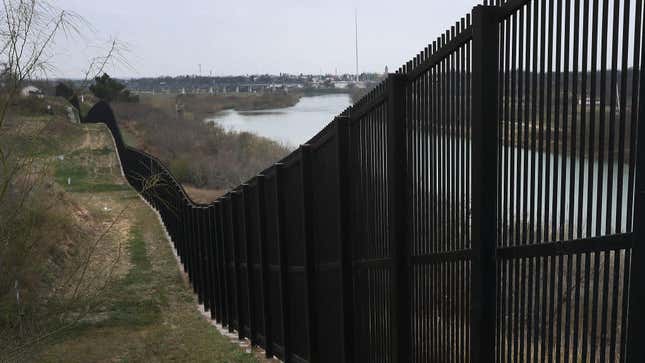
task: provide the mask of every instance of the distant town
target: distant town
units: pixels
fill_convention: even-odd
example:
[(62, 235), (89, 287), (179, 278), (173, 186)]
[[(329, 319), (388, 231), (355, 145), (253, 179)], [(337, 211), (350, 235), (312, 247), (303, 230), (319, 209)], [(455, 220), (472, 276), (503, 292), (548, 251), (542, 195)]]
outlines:
[[(257, 93), (281, 91), (285, 92), (294, 91), (313, 92), (318, 93), (351, 92), (358, 89), (368, 89), (383, 79), (388, 69), (382, 74), (377, 73), (347, 74), (294, 74), (282, 73), (278, 75), (269, 75), (209, 76), (187, 75), (183, 76), (147, 78), (119, 79), (132, 92), (138, 94), (216, 94), (239, 93)], [(76, 80), (69, 80), (73, 83), (81, 82)]]

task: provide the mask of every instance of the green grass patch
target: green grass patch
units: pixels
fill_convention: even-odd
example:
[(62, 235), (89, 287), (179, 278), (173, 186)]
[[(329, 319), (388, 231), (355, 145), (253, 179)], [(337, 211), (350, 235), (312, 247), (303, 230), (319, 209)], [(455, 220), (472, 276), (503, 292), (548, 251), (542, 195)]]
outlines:
[(100, 156), (106, 156), (111, 154), (115, 152), (112, 147), (105, 146), (100, 148), (95, 149), (85, 148), (77, 149), (67, 155), (73, 157), (77, 157)]
[(96, 193), (121, 191), (125, 191), (130, 189), (126, 184), (120, 184), (108, 183), (102, 182), (107, 178), (101, 178), (110, 168), (99, 168), (99, 175), (94, 176), (90, 175), (89, 171), (84, 167), (74, 163), (73, 161), (68, 160), (66, 161), (61, 161), (56, 168), (55, 175), (56, 182), (63, 186), (66, 191), (70, 192), (85, 193), (89, 192)]
[(113, 302), (109, 307), (109, 319), (100, 325), (107, 326), (143, 326), (154, 323), (159, 319), (161, 314), (160, 299), (163, 294), (151, 293), (150, 289), (154, 287), (152, 266), (148, 254), (145, 241), (140, 227), (136, 226), (132, 229), (127, 249), (132, 266), (125, 277), (116, 283), (113, 289)]
[(69, 177), (73, 181), (79, 181), (87, 179), (89, 176), (87, 169), (83, 167), (78, 165), (74, 165), (68, 162), (63, 162), (56, 168), (55, 177), (58, 183), (66, 185)]
[(117, 184), (95, 183), (86, 183), (80, 184), (70, 185), (65, 187), (66, 191), (70, 192), (83, 193), (100, 193), (111, 192), (126, 191), (131, 189), (127, 185)]
[(130, 260), (133, 266), (124, 280), (126, 284), (130, 285), (138, 283), (148, 283), (151, 271), (151, 264), (146, 249), (145, 241), (141, 231), (139, 228), (134, 228), (131, 233), (131, 237), (129, 242), (128, 251), (130, 256)]
[(151, 293), (150, 289), (154, 286), (154, 279), (151, 262), (148, 253), (145, 240), (140, 226), (134, 226), (131, 231), (127, 247), (131, 268), (125, 276), (111, 285), (108, 294), (109, 301), (104, 310), (107, 317), (96, 322), (88, 321), (82, 321), (58, 337), (55, 342), (60, 343), (67, 340), (79, 338), (97, 329), (121, 328), (130, 329), (138, 329), (159, 322), (161, 315), (161, 294)]

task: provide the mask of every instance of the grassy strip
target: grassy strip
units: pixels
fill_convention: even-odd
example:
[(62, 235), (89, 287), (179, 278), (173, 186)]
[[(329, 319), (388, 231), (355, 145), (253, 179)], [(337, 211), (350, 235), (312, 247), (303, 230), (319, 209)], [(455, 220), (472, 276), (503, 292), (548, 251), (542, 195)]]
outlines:
[[(81, 165), (78, 159), (72, 156), (64, 160), (58, 162), (54, 175), (56, 182), (62, 186), (67, 192), (86, 193), (100, 193), (118, 191), (125, 191), (130, 189), (126, 184), (106, 183), (105, 181), (109, 179), (107, 174), (112, 170), (106, 167), (101, 167), (97, 168), (97, 173), (90, 175), (90, 167)], [(103, 149), (98, 149), (93, 152), (97, 155), (103, 155)]]
[(136, 200), (130, 217), (136, 222), (131, 229), (127, 249), (131, 266), (127, 273), (109, 289), (111, 303), (106, 308), (106, 320), (95, 322), (89, 321), (76, 327), (46, 348), (34, 361), (45, 362), (78, 362), (101, 361), (136, 362), (164, 362), (168, 361), (191, 362), (257, 362), (253, 354), (246, 353), (217, 332), (197, 311), (195, 297), (180, 275), (173, 254), (153, 213), (142, 203)]
[(136, 326), (141, 326), (151, 324), (159, 320), (161, 311), (161, 304), (166, 300), (163, 294), (154, 294), (152, 290), (147, 293), (141, 294), (152, 288), (153, 278), (152, 267), (146, 249), (146, 244), (142, 234), (141, 227), (135, 226), (131, 232), (128, 250), (132, 267), (124, 278), (116, 284), (112, 290), (114, 301), (111, 307), (110, 316), (105, 325)]

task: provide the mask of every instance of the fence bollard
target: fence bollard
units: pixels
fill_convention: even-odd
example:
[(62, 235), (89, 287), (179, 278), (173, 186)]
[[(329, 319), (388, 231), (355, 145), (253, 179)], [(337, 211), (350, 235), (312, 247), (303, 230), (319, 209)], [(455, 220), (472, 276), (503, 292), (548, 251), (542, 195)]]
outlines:
[(497, 113), (498, 101), (497, 94), (498, 74), (497, 70), (499, 49), (497, 7), (477, 6), (473, 11), (472, 72), (472, 158), (471, 162), (472, 178), (472, 244), (471, 305), (471, 347), (470, 356), (471, 362), (495, 362), (496, 313), (496, 290), (497, 204), (497, 191), (498, 117)]

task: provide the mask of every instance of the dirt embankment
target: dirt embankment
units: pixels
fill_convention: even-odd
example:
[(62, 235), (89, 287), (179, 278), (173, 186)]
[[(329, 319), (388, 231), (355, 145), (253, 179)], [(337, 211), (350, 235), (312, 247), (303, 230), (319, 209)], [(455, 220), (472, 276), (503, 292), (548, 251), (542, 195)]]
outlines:
[[(21, 262), (13, 257), (13, 266), (19, 273), (10, 279), (20, 281), (20, 306), (16, 306), (13, 280), (0, 295), (0, 361), (50, 362), (125, 361), (141, 362), (154, 361), (207, 361), (256, 362), (256, 358), (217, 332), (198, 311), (195, 296), (180, 272), (170, 244), (155, 214), (126, 183), (122, 176), (110, 134), (104, 125), (71, 124), (63, 114), (59, 115), (19, 115), (0, 130), (0, 143), (11, 148), (20, 159), (34, 159), (30, 173), (16, 184), (38, 181), (38, 187), (28, 194), (28, 201), (37, 213), (21, 219), (13, 216), (22, 213), (20, 209), (4, 205), (0, 209), (0, 226), (11, 217), (14, 224), (23, 223), (28, 234), (32, 255), (22, 255)], [(23, 253), (19, 238), (12, 238), (10, 248)], [(2, 249), (0, 256), (5, 261), (7, 249)], [(1, 228), (0, 233), (15, 233)]]

